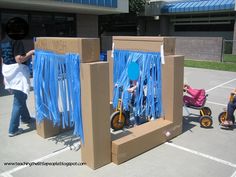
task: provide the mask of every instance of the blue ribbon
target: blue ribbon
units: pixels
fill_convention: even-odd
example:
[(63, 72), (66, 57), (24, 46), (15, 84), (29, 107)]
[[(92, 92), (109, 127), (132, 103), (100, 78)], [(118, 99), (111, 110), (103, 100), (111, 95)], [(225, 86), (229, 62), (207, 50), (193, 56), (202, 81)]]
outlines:
[(60, 55), (49, 51), (37, 50), (35, 51), (34, 68), (34, 90), (36, 106), (36, 118), (39, 123), (43, 120), (46, 119), (52, 120), (54, 126), (58, 126), (62, 125), (63, 129), (67, 126), (74, 126), (74, 134), (81, 137), (82, 143), (84, 140), (81, 107), (80, 79), (80, 58), (78, 54), (70, 54)]
[[(128, 76), (128, 67), (131, 62), (136, 62), (139, 66), (140, 72), (140, 76), (137, 81), (138, 84), (135, 93), (134, 110), (134, 114), (137, 116), (143, 115), (148, 116), (155, 118), (159, 118), (162, 114), (162, 87), (161, 82), (162, 84), (161, 77), (161, 63), (160, 52), (144, 52), (136, 51), (118, 50), (114, 50), (114, 63), (113, 67), (114, 71), (114, 75), (113, 79), (114, 85), (113, 107), (115, 108), (117, 107), (119, 96), (123, 102), (123, 110), (129, 110), (129, 104), (131, 101), (131, 94), (127, 90), (130, 86), (130, 80)], [(119, 88), (123, 88), (123, 94), (121, 94)], [(147, 92), (146, 95), (143, 93)]]

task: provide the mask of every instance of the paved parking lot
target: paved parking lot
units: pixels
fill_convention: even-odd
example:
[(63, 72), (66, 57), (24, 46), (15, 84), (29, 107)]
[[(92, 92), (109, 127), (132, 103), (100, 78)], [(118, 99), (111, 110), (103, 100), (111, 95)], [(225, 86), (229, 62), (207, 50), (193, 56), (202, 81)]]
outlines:
[[(19, 166), (3, 165), (7, 162), (81, 162), (80, 151), (70, 150), (69, 146), (78, 140), (70, 132), (48, 139), (43, 139), (37, 135), (33, 127), (22, 126), (27, 132), (19, 136), (8, 138), (7, 133), (12, 101), (12, 96), (6, 96), (0, 97), (0, 137), (1, 141), (0, 152), (0, 176), (7, 177), (23, 177), (27, 176), (44, 177), (42, 176), (59, 177), (69, 176), (90, 177), (141, 177), (145, 176), (154, 177), (190, 177), (236, 177), (236, 130), (221, 130), (218, 124), (218, 115), (227, 104), (230, 91), (236, 87), (236, 72), (231, 72), (215, 71), (211, 70), (190, 68), (185, 68), (185, 81), (194, 88), (203, 88), (207, 90), (209, 96), (206, 104), (211, 108), (213, 120), (213, 128), (207, 129), (200, 128), (199, 123), (197, 118), (187, 116), (187, 112), (183, 111), (183, 133), (169, 142), (163, 144), (143, 154), (120, 165), (116, 165), (111, 163), (99, 169), (94, 171), (86, 166), (29, 166)], [(32, 115), (34, 115), (34, 99), (32, 93), (29, 98), (28, 102), (28, 106)], [(197, 113), (194, 109), (189, 111)]]

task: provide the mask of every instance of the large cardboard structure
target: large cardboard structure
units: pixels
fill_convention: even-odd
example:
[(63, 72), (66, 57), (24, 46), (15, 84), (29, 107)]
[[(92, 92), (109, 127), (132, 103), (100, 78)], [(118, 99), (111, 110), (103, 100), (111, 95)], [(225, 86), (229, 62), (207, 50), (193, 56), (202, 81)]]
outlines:
[[(113, 66), (111, 58), (110, 60), (111, 53), (108, 53), (109, 64), (105, 62), (95, 62), (99, 60), (99, 55), (95, 54), (99, 47), (96, 41), (89, 41), (94, 39), (77, 38), (75, 39), (69, 38), (60, 38), (56, 39), (44, 38), (40, 38), (36, 40), (36, 49), (50, 50), (59, 53), (79, 53), (81, 58), (81, 69), (80, 67), (82, 116), (84, 135), (84, 143), (81, 148), (81, 153), (82, 161), (86, 163), (91, 169), (96, 169), (105, 165), (112, 161), (117, 164), (124, 162), (140, 154), (153, 148), (178, 135), (182, 132), (182, 98), (183, 94), (182, 90), (183, 84), (183, 56), (178, 56), (174, 55), (175, 43), (175, 38), (155, 37), (113, 37), (114, 49), (142, 51), (160, 52), (161, 46), (164, 46), (165, 63), (162, 67), (162, 93), (164, 116), (155, 121), (152, 121), (136, 127), (127, 130), (117, 135), (113, 135), (111, 141), (110, 124), (110, 114), (111, 110), (110, 103), (112, 97), (113, 87), (112, 79), (113, 77)], [(45, 125), (41, 126), (38, 125), (37, 128), (41, 127), (41, 137), (43, 131), (51, 129)], [(170, 132), (170, 136), (167, 136), (166, 132)]]
[[(183, 74), (183, 56), (166, 56), (166, 64), (162, 65), (162, 93), (163, 103), (164, 117), (138, 126), (130, 129), (126, 132), (124, 136), (118, 139), (112, 140), (112, 161), (117, 164), (124, 162), (140, 154), (157, 146), (178, 135), (182, 133), (182, 102)], [(170, 137), (165, 133), (170, 132)]]
[[(111, 162), (111, 144), (110, 123), (109, 118), (110, 114), (109, 91), (109, 67), (107, 62), (99, 62), (99, 39), (89, 38), (51, 38), (37, 38), (35, 44), (35, 49), (40, 49), (54, 52), (59, 54), (72, 53), (79, 53), (81, 62), (80, 67), (81, 93), (81, 99), (82, 117), (84, 136), (84, 143), (81, 148), (81, 153), (82, 161), (86, 163), (91, 169), (96, 169), (105, 165)], [(37, 133), (44, 138), (48, 138), (57, 134), (62, 130), (58, 127), (54, 127), (51, 121), (45, 120), (40, 124), (36, 124)]]
[[(98, 38), (67, 38), (47, 37), (39, 37), (35, 39), (35, 43), (34, 43), (36, 51), (38, 49), (42, 50), (51, 51), (59, 54), (74, 53), (78, 53), (80, 56), (80, 60), (82, 63), (87, 62), (92, 62), (99, 61), (100, 47), (100, 43)], [(53, 126), (52, 122), (48, 120), (43, 120), (40, 124), (36, 124), (36, 128), (38, 135), (44, 138), (46, 138), (54, 136), (58, 134), (62, 131), (61, 127)]]
[[(160, 52), (160, 46), (163, 45), (164, 47), (165, 63), (162, 67), (162, 92), (163, 106), (164, 116), (154, 121), (149, 122), (127, 130), (126, 132), (119, 134), (118, 138), (114, 137), (112, 143), (112, 161), (117, 164), (124, 162), (144, 152), (153, 148), (178, 135), (182, 132), (182, 104), (183, 90), (182, 92), (183, 84), (183, 56), (171, 55), (174, 54), (174, 38), (156, 37), (113, 37), (114, 48), (118, 49), (140, 51)], [(111, 55), (108, 52), (108, 60), (110, 63), (110, 75), (112, 75), (113, 71)], [(112, 100), (112, 95), (113, 85), (112, 80), (110, 77), (110, 100)], [(170, 136), (167, 136), (166, 132), (170, 132)]]

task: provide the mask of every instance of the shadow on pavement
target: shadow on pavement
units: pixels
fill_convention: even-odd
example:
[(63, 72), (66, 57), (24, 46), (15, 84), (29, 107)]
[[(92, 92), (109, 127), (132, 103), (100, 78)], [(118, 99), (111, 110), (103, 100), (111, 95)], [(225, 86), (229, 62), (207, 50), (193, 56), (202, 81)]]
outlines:
[(71, 150), (76, 150), (76, 151), (80, 149), (80, 137), (78, 137), (74, 135), (72, 130), (66, 132), (64, 132), (57, 135), (48, 139), (50, 141), (56, 142), (55, 143), (55, 144), (59, 143), (63, 143), (65, 146), (70, 147)]
[(197, 118), (198, 117), (187, 116), (183, 116), (183, 133), (188, 131), (192, 131), (190, 130), (196, 126), (197, 125), (195, 125), (190, 122), (199, 122), (198, 119), (199, 121), (199, 117)]

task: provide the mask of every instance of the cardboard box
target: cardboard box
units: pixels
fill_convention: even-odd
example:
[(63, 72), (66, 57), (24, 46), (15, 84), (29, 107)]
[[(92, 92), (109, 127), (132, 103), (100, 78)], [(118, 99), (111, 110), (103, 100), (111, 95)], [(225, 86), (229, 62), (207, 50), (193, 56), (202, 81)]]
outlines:
[(165, 46), (164, 47), (164, 55), (174, 55), (175, 53), (175, 38), (173, 37), (157, 37), (153, 36), (149, 37), (143, 36), (139, 37), (135, 36), (113, 36), (113, 40), (114, 48), (116, 49), (120, 49), (138, 51), (156, 52), (160, 52), (161, 45)]
[(109, 116), (110, 118), (109, 85), (109, 67), (107, 62), (96, 62), (92, 63), (81, 63), (81, 75), (80, 73), (81, 80), (81, 92), (82, 98), (81, 102), (82, 108), (82, 115), (84, 135), (84, 143), (81, 147), (81, 160), (87, 164), (91, 169), (96, 169), (105, 165), (111, 162), (111, 144), (110, 123)]
[[(157, 120), (146, 123), (130, 129), (126, 133), (122, 138), (116, 139), (112, 141), (112, 161), (117, 164), (122, 163), (163, 143), (172, 138), (182, 133), (182, 116), (183, 94), (183, 62), (184, 56), (174, 56), (166, 56), (166, 63), (162, 67), (162, 95), (163, 105), (164, 117)], [(166, 136), (166, 132), (170, 132), (170, 136)]]
[(35, 49), (38, 49), (52, 51), (59, 54), (72, 53), (79, 53), (80, 55), (80, 59), (81, 63), (92, 62), (99, 61), (100, 59), (100, 42), (98, 38), (70, 38), (50, 37), (37, 37), (35, 41)]
[(59, 134), (60, 131), (60, 127), (54, 126), (51, 120), (45, 119), (40, 123), (36, 123), (36, 130), (38, 135), (44, 138), (48, 138), (56, 135)]

